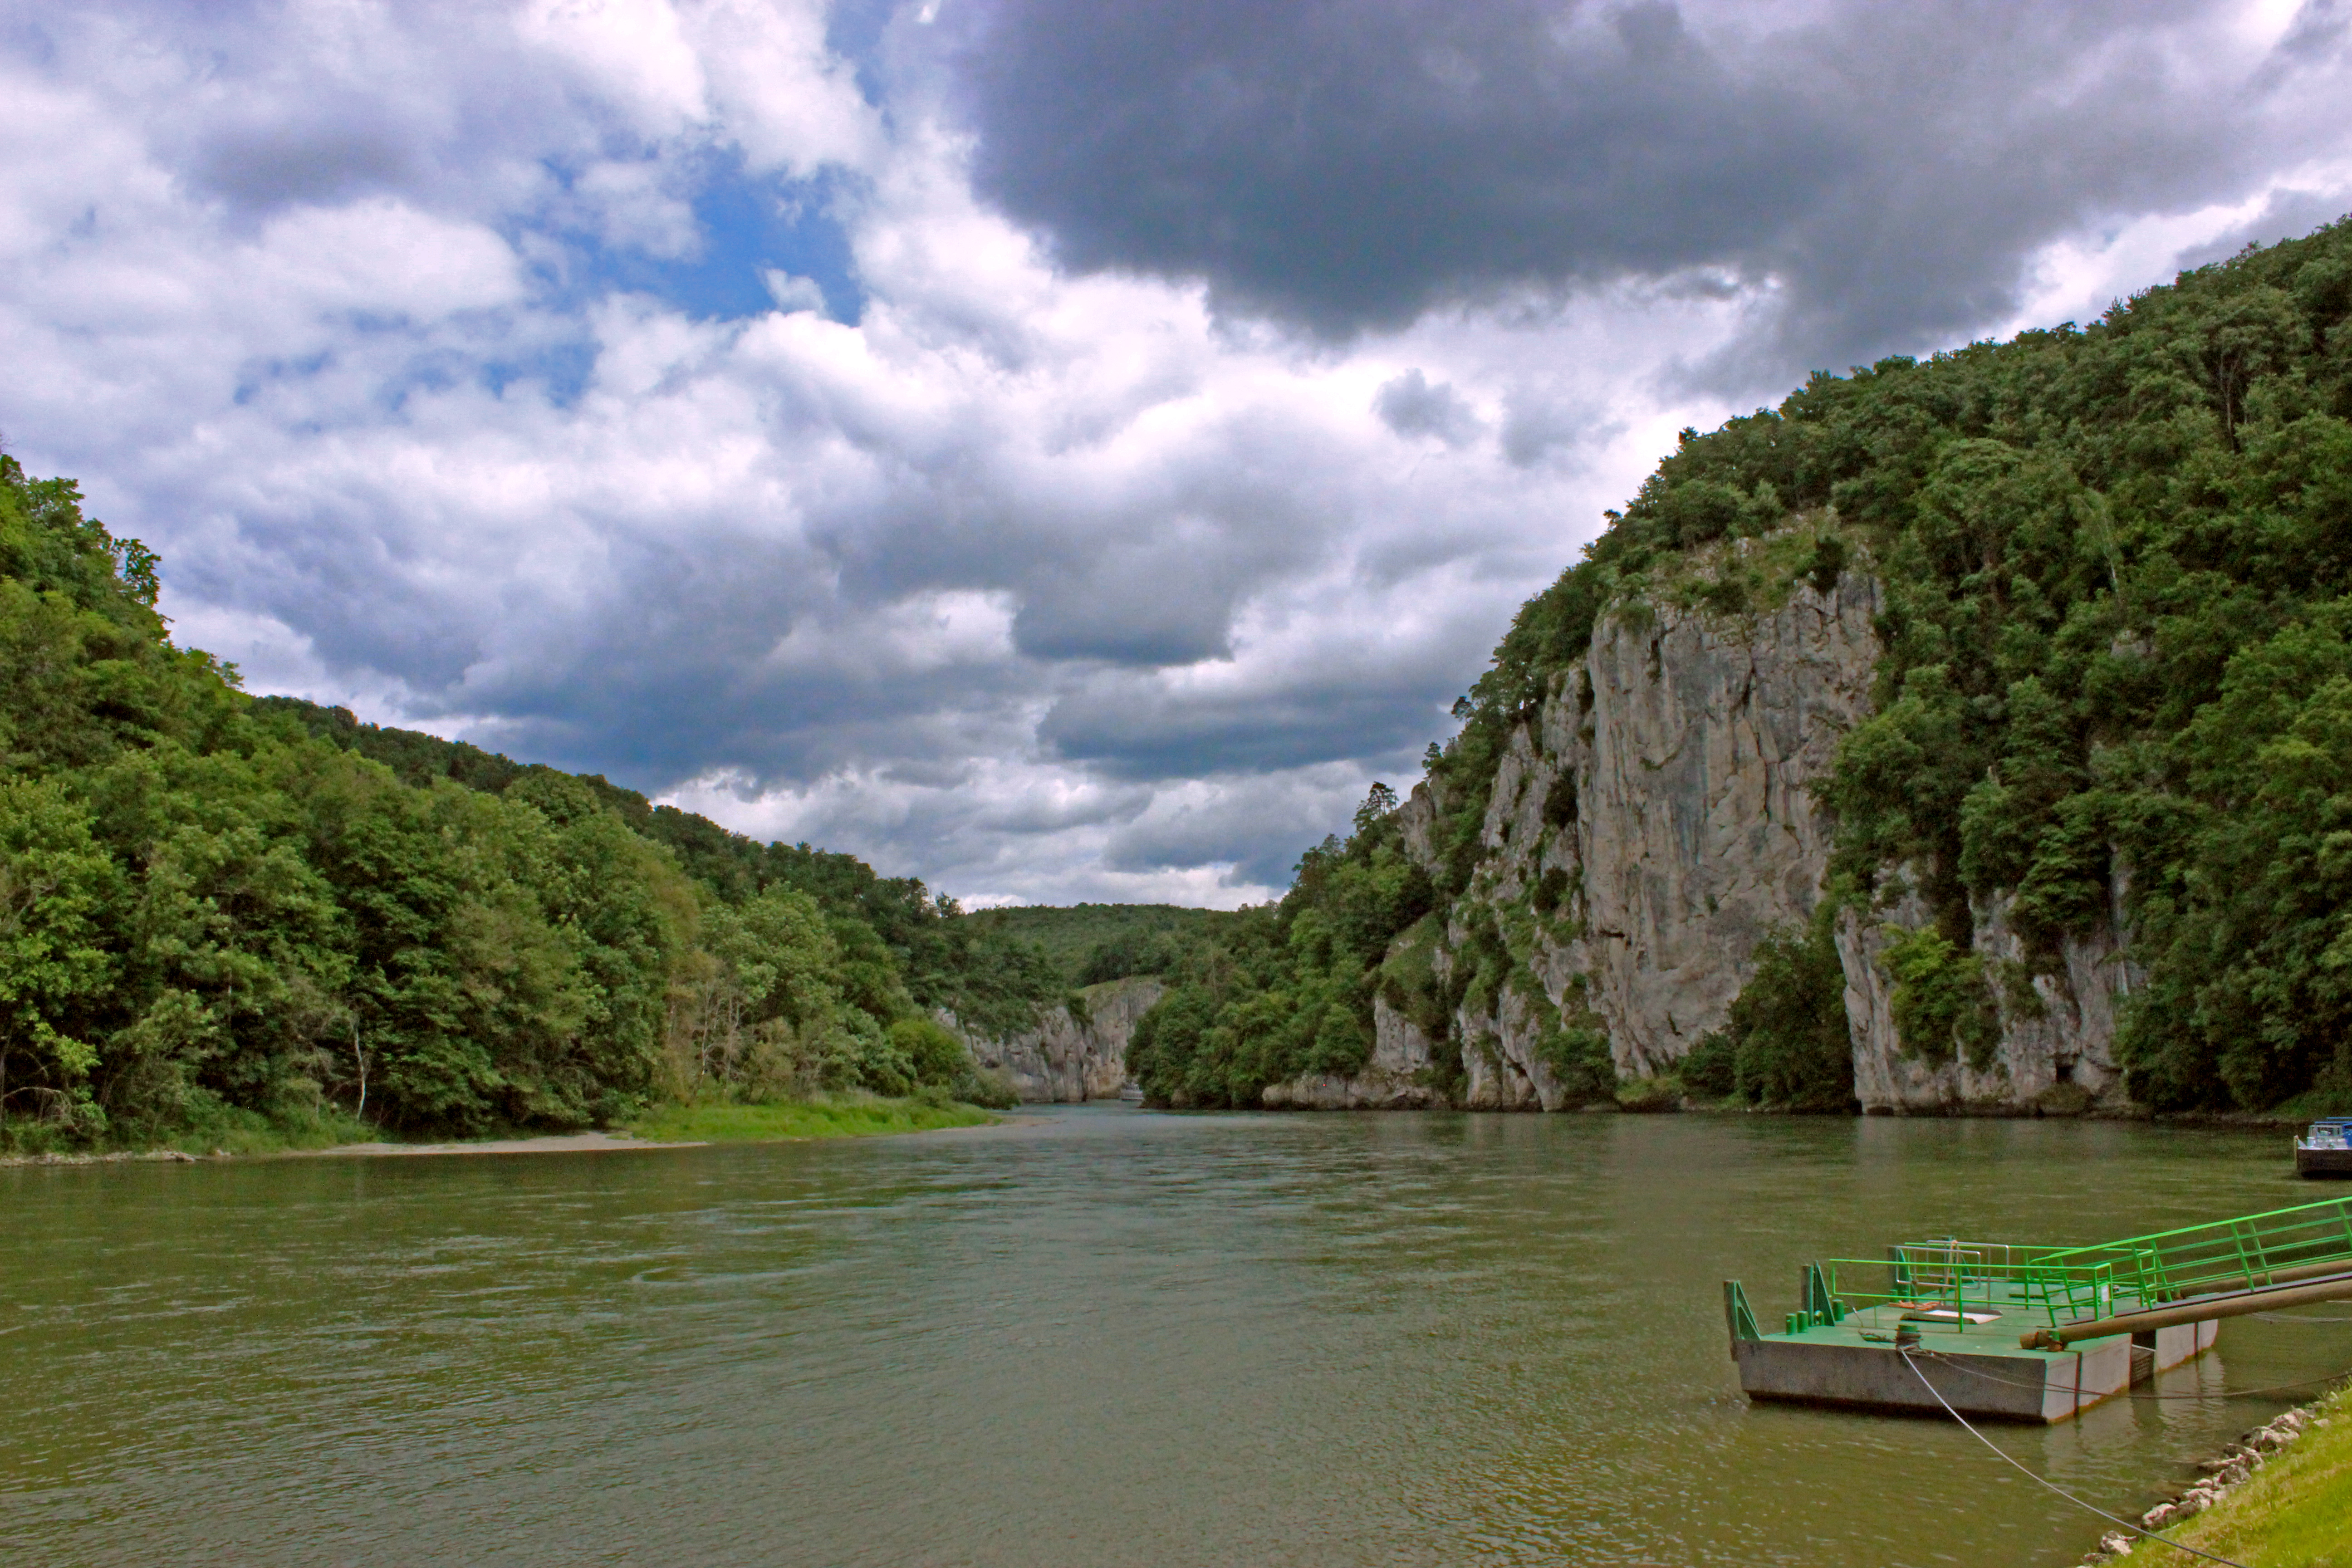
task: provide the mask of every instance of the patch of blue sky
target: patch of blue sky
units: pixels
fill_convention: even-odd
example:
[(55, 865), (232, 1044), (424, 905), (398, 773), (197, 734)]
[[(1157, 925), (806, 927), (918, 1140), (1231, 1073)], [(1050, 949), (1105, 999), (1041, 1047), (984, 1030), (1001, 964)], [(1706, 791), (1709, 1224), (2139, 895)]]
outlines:
[(337, 362), (333, 351), (322, 349), (313, 353), (297, 357), (272, 356), (247, 361), (238, 370), (231, 401), (237, 406), (246, 406), (276, 384), (315, 377)]
[(648, 294), (701, 321), (731, 321), (765, 313), (779, 305), (771, 275), (808, 279), (822, 297), (826, 316), (853, 325), (862, 317), (866, 296), (856, 279), (851, 245), (834, 207), (845, 194), (845, 179), (829, 170), (802, 181), (747, 175), (739, 153), (728, 152), (705, 158), (690, 204), (698, 239), (683, 257), (661, 257), (576, 233), (564, 234), (565, 266), (541, 272), (561, 303), (576, 304), (618, 290)]
[(494, 395), (504, 398), (511, 386), (538, 386), (551, 405), (566, 409), (575, 403), (584, 389), (596, 363), (596, 346), (584, 336), (540, 345), (526, 354), (484, 361), (479, 371), (480, 381)]
[(826, 22), (826, 46), (829, 52), (852, 63), (856, 82), (867, 104), (878, 106), (884, 101), (881, 51), (884, 33), (899, 6), (899, 0), (838, 0), (829, 10)]

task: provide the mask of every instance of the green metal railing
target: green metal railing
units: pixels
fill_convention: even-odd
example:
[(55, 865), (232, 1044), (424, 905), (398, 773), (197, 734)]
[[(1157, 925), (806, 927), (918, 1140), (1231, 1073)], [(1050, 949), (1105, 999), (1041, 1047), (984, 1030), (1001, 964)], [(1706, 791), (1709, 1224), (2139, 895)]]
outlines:
[(2337, 1198), (2095, 1246), (2053, 1251), (2043, 1261), (2047, 1266), (2066, 1268), (2107, 1265), (2117, 1286), (2147, 1304), (2219, 1290), (2257, 1287), (2330, 1270), (2352, 1268), (2352, 1196)]
[(2045, 1260), (2059, 1248), (1954, 1240), (1903, 1244), (1880, 1259), (1832, 1259), (1818, 1267), (1828, 1294), (1839, 1307), (1834, 1315), (1806, 1322), (1837, 1321), (1858, 1310), (1910, 1323), (1919, 1331), (1960, 1333), (1983, 1331), (2004, 1320), (2012, 1332), (2018, 1314), (2046, 1316), (2053, 1324), (2090, 1312), (2111, 1311), (2118, 1300), (2112, 1262), (2062, 1266)]
[[(2019, 1318), (2044, 1317), (2051, 1326), (2147, 1308), (2210, 1292), (2263, 1286), (2352, 1269), (2352, 1195), (2092, 1246), (2060, 1247), (1946, 1238), (1899, 1245), (1880, 1259), (1833, 1259), (1804, 1269), (1801, 1310), (1786, 1315), (1787, 1332), (1841, 1323), (1854, 1311), (1872, 1311), (1874, 1322), (1890, 1318), (1923, 1331), (1963, 1333), (1989, 1329), (1998, 1318), (2004, 1331), (2014, 1332)], [(1748, 1314), (1744, 1296), (1738, 1299), (1738, 1314)]]

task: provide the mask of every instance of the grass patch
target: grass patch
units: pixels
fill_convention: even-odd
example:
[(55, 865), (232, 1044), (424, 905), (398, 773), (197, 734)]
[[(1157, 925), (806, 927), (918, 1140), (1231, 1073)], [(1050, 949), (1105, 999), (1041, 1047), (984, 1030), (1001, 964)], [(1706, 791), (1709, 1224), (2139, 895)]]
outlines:
[(393, 1136), (381, 1128), (331, 1106), (313, 1112), (268, 1116), (224, 1105), (197, 1120), (193, 1126), (171, 1132), (161, 1144), (196, 1155), (217, 1151), (235, 1155), (268, 1154), (389, 1140)]
[(1001, 1119), (986, 1110), (959, 1102), (940, 1103), (919, 1098), (845, 1097), (755, 1103), (703, 1103), (658, 1107), (629, 1124), (631, 1132), (648, 1141), (725, 1142), (868, 1136), (992, 1124)]
[[(2168, 1534), (2179, 1541), (2257, 1568), (2352, 1568), (2352, 1387), (2336, 1391), (2317, 1407), (2318, 1423), (2210, 1509)], [(2161, 1556), (2179, 1556), (2144, 1543), (2140, 1550)]]
[(0, 1158), (103, 1156), (147, 1152), (167, 1149), (201, 1156), (219, 1152), (236, 1155), (270, 1154), (386, 1140), (391, 1134), (333, 1106), (273, 1115), (213, 1102), (194, 1107), (184, 1124), (149, 1131), (119, 1128), (95, 1139), (77, 1138), (56, 1127), (18, 1120), (0, 1124)]
[(2330, 1074), (2322, 1083), (2277, 1105), (2268, 1114), (2272, 1119), (2287, 1122), (2305, 1122), (2326, 1117), (2352, 1115), (2352, 1084), (2347, 1084), (2340, 1075)]

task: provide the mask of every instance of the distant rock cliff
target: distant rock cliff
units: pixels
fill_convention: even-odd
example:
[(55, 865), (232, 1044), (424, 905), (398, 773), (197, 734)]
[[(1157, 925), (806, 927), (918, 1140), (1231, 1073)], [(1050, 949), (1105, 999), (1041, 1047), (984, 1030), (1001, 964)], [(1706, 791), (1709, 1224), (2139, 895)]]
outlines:
[[(2000, 1029), (1998, 1048), (1981, 1070), (1960, 1059), (1932, 1065), (1903, 1048), (1891, 1011), (1893, 984), (1883, 960), (1891, 934), (1923, 925), (1926, 912), (1898, 875), (1893, 891), (1867, 921), (1855, 910), (1843, 911), (1838, 930), (1838, 952), (1846, 980), (1845, 1005), (1853, 1042), (1856, 1096), (1866, 1109), (1895, 1110), (1961, 1109), (2079, 1110), (2094, 1105), (2122, 1106), (2121, 1075), (2114, 1053), (2118, 1005), (2140, 975), (2126, 947), (2121, 879), (2111, 889), (2107, 922), (2092, 935), (2064, 938), (2059, 973), (2032, 975), (2028, 993), (2012, 996), (2004, 986), (1990, 987)], [(2017, 964), (2025, 955), (2007, 917), (2007, 898), (1972, 902), (1973, 951), (1994, 965)]]
[[(1561, 1109), (1576, 1099), (1559, 1045), (1571, 1028), (1601, 1033), (1617, 1075), (1637, 1080), (1672, 1073), (1704, 1035), (1723, 1028), (1765, 933), (1803, 925), (1823, 895), (1833, 826), (1814, 795), (1845, 733), (1870, 714), (1882, 590), (1868, 570), (1847, 570), (1824, 584), (1796, 578), (1778, 603), (1724, 611), (1688, 593), (1654, 592), (1621, 599), (1598, 619), (1583, 660), (1554, 680), (1537, 714), (1513, 733), (1485, 804), (1480, 858), (1465, 889), (1444, 909), (1442, 945), (1430, 961), (1441, 982), (1481, 945), (1507, 955), (1510, 982), (1465, 994), (1448, 1022), (1462, 1059), (1457, 1100), (1475, 1109)], [(2094, 937), (2069, 940), (2060, 970), (1995, 998), (2000, 1043), (1982, 1068), (1907, 1052), (1894, 1026), (1885, 944), (1926, 918), (1898, 871), (1872, 910), (1845, 910), (1837, 931), (1857, 1096), (1868, 1110), (2077, 1109), (2120, 1093), (2113, 1050), (2117, 1000), (2134, 980), (2120, 914)], [(1265, 1103), (1314, 1108), (1427, 1104), (1433, 1048), (1423, 1031), (1383, 1002), (1373, 1058), (1359, 1076), (1302, 1079), (1267, 1089)], [(1406, 847), (1434, 880), (1443, 875), (1435, 825), (1458, 807), (1421, 784), (1402, 809)], [(1975, 908), (1974, 950), (1992, 971), (2020, 954), (1998, 900)]]
[(1157, 978), (1135, 977), (1097, 984), (1079, 993), (1080, 1007), (1058, 1006), (1046, 1013), (1035, 1028), (1001, 1039), (982, 1037), (956, 1029), (981, 1067), (1005, 1074), (1024, 1103), (1077, 1102), (1118, 1098), (1129, 1077), (1125, 1055), (1136, 1022), (1159, 998), (1164, 987)]
[(1268, 1107), (1310, 1110), (1424, 1109), (1441, 1102), (1432, 1080), (1435, 1048), (1418, 1025), (1381, 999), (1374, 1000), (1375, 1045), (1366, 1067), (1354, 1075), (1316, 1074), (1272, 1085), (1265, 1090), (1263, 1102)]

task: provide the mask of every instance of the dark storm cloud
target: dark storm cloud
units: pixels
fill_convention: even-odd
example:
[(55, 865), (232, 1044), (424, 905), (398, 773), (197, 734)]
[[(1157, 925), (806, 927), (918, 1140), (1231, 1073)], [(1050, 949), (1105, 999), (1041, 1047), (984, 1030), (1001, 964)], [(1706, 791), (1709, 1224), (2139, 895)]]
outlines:
[(411, 169), (409, 141), (398, 129), (355, 115), (346, 121), (307, 124), (268, 123), (225, 127), (207, 134), (193, 151), (189, 169), (198, 184), (244, 207), (268, 210), (296, 202), (335, 199), (397, 184)]
[(1475, 414), (1448, 383), (1431, 384), (1423, 371), (1417, 367), (1381, 385), (1373, 404), (1375, 410), (1389, 427), (1403, 437), (1432, 436), (1457, 447), (1475, 435), (1478, 424)]
[(2347, 216), (2341, 194), (2286, 188), (2275, 191), (2256, 217), (2216, 239), (2181, 253), (2176, 263), (2185, 270), (2226, 259), (2249, 245), (2268, 245), (2300, 237)]
[(1426, 667), (1286, 672), (1279, 686), (1212, 694), (1171, 690), (1154, 682), (1122, 677), (1096, 681), (1055, 702), (1039, 728), (1039, 736), (1064, 759), (1091, 764), (1108, 776), (1141, 780), (1173, 779), (1210, 773), (1272, 772), (1348, 759), (1409, 756), (1452, 726), (1433, 695), (1461, 662), (1457, 649), (1433, 649)]
[(982, 190), (1053, 233), (1064, 259), (1076, 268), (1130, 266), (1205, 275), (1234, 302), (1297, 318), (1327, 331), (1402, 322), (1455, 289), (1512, 280), (1653, 269), (1719, 255), (1781, 225), (1862, 154), (1840, 128), (1788, 85), (1738, 78), (1687, 35), (1672, 7), (1643, 5), (1617, 14), (1592, 36), (1559, 40), (1549, 9), (1528, 5), (1263, 4), (1248, 0), (1153, 0), (1118, 7), (1017, 0), (1003, 7), (971, 69)]
[(2013, 303), (2028, 253), (2093, 216), (2194, 205), (2291, 154), (2297, 126), (2264, 121), (2266, 108), (2340, 66), (2343, 28), (2332, 5), (2313, 4), (2252, 80), (2218, 79), (2196, 55), (2219, 7), (2191, 0), (2031, 5), (1969, 3), (1832, 6), (1814, 18), (1775, 28), (1769, 8), (1708, 13), (1656, 3), (1611, 6), (1459, 0), (1140, 0), (1116, 7), (1061, 0), (1007, 0), (988, 13), (964, 68), (982, 190), (1051, 238), (1065, 266), (1204, 277), (1224, 308), (1276, 315), (1331, 336), (1406, 321), (1434, 306), (1530, 285), (1544, 289), (1713, 268), (1781, 287), (1780, 335), (1819, 364), (1922, 344), (1987, 323)]

